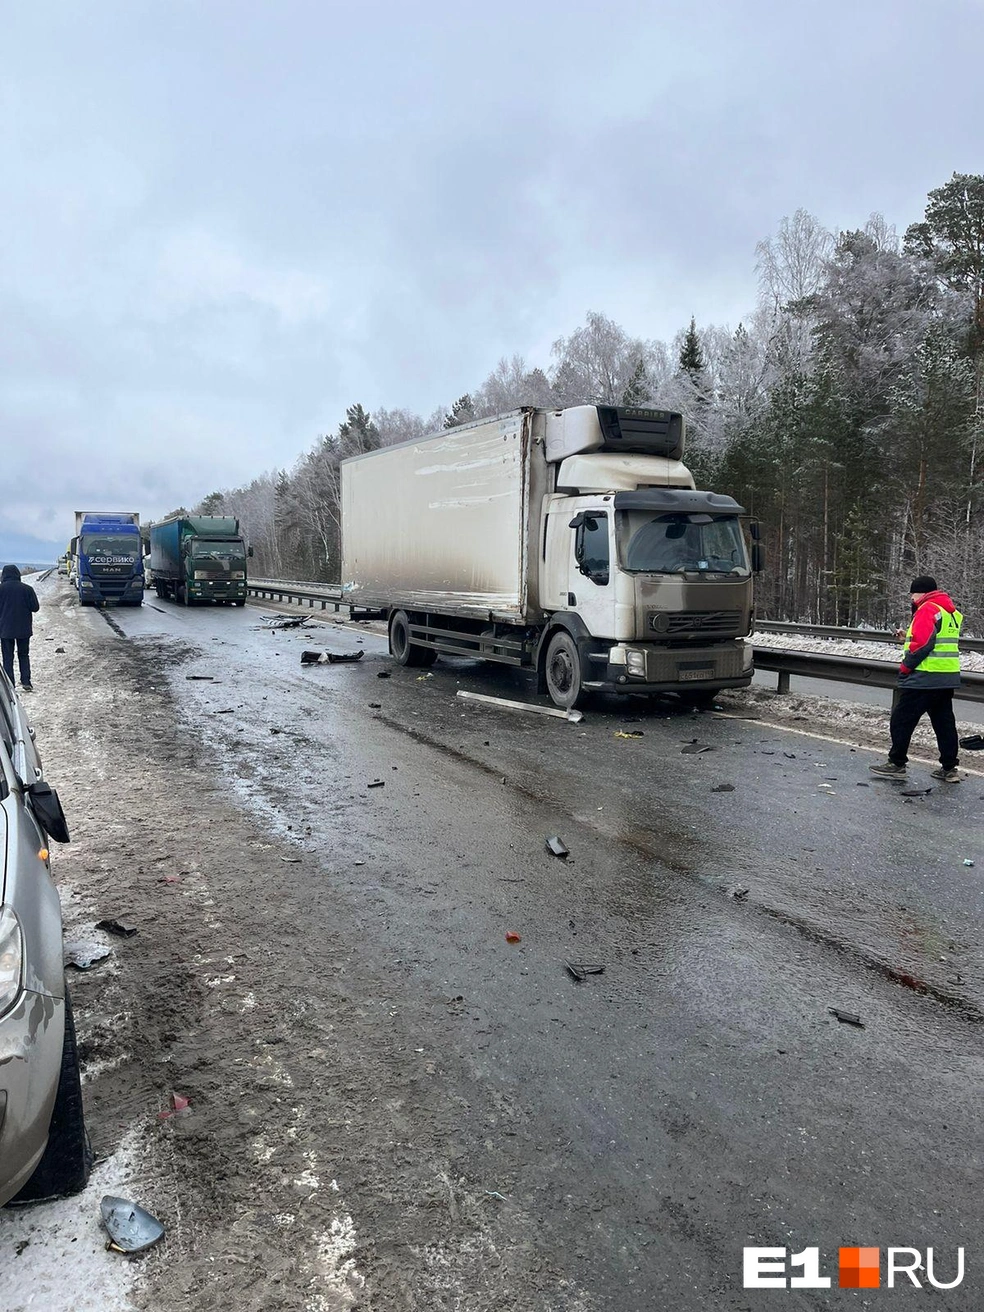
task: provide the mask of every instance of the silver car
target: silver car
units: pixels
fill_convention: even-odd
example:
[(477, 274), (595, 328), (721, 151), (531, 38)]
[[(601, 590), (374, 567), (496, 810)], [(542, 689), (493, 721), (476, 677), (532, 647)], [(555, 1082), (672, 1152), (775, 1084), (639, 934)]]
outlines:
[(40, 759), (21, 705), (5, 675), (0, 670), (0, 1204), (61, 1196), (78, 1191), (86, 1184), (92, 1159), (84, 1124), (75, 1032), (64, 973), (60, 900), (50, 874), (48, 841), (68, 842), (69, 834), (57, 795), (44, 780)]

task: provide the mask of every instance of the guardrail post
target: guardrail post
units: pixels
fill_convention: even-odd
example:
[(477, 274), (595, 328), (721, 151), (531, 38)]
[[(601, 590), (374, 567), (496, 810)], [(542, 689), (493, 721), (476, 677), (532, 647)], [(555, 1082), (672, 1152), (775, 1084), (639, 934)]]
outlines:
[(777, 683), (777, 694), (788, 694), (790, 690), (790, 673), (784, 670), (778, 672)]

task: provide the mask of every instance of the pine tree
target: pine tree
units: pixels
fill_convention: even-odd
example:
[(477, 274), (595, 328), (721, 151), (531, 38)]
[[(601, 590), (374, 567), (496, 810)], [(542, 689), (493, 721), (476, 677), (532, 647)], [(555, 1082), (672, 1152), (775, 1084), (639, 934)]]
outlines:
[(640, 357), (621, 397), (621, 405), (630, 407), (650, 405), (654, 389), (645, 361)]
[(695, 318), (692, 317), (680, 351), (679, 362), (680, 369), (691, 376), (696, 384), (702, 377), (705, 371), (706, 366), (699, 336), (696, 329)]
[(474, 405), (471, 395), (467, 393), (457, 399), (444, 419), (444, 428), (449, 429), (470, 422), (475, 418)]

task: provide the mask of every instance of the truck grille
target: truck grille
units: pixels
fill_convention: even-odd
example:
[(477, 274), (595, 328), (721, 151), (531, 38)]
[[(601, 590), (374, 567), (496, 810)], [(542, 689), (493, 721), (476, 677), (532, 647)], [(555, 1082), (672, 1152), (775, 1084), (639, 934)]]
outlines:
[(713, 635), (733, 635), (738, 633), (741, 621), (741, 612), (737, 610), (721, 610), (717, 611), (683, 612), (650, 612), (648, 619), (648, 627), (652, 632), (670, 637), (688, 634)]

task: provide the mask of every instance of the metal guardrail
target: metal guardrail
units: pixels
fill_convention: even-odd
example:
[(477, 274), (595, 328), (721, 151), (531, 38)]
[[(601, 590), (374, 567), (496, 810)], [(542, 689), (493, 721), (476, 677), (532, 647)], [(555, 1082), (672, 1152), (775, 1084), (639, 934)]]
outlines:
[[(753, 648), (755, 668), (778, 673), (777, 691), (788, 694), (790, 675), (895, 690), (898, 679), (898, 664), (894, 661), (883, 661), (757, 646)], [(307, 605), (309, 609), (354, 610), (339, 588), (324, 584), (254, 579), (247, 586), (247, 594), (260, 600)], [(761, 622), (757, 626), (760, 630), (802, 634), (806, 636), (856, 636), (860, 640), (897, 642), (893, 635), (885, 632), (866, 630), (841, 630), (832, 626), (784, 625), (777, 622)], [(964, 672), (961, 686), (954, 695), (963, 700), (984, 702), (984, 674)], [(984, 640), (970, 640), (965, 644), (969, 650), (984, 650)]]
[(307, 606), (311, 609), (319, 608), (323, 611), (330, 607), (337, 613), (343, 606), (347, 611), (352, 609), (349, 603), (343, 601), (340, 589), (325, 585), (269, 580), (252, 580), (247, 585), (247, 595), (258, 599), (290, 604), (294, 603)]
[[(898, 640), (892, 631), (823, 625), (815, 625), (792, 622), (759, 620), (754, 624), (757, 631), (791, 634), (848, 641), (867, 641), (897, 644)], [(984, 652), (984, 639), (962, 636), (960, 640), (961, 648), (966, 651), (977, 652)]]
[[(777, 692), (789, 693), (789, 680), (791, 675), (895, 690), (898, 686), (898, 663), (893, 661), (881, 661), (852, 657), (827, 655), (811, 652), (801, 652), (765, 647), (753, 647), (755, 669), (778, 672)], [(984, 703), (984, 674), (964, 672), (960, 688), (954, 690), (955, 697), (965, 700)]]

